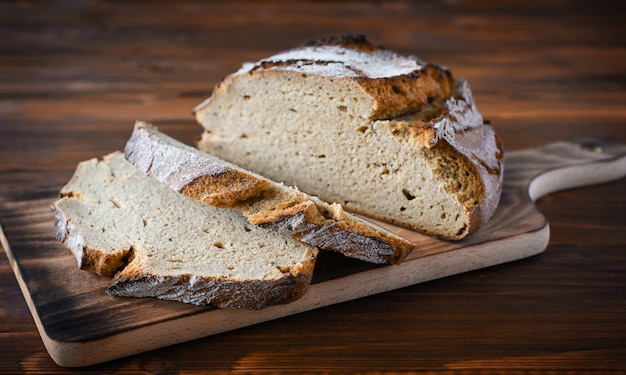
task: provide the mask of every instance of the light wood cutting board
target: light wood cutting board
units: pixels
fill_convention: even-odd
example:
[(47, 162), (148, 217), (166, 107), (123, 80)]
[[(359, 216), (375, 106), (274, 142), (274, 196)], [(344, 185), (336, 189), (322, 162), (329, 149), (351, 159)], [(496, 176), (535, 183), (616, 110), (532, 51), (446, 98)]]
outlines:
[(446, 242), (396, 227), (380, 224), (416, 243), (417, 247), (401, 265), (378, 266), (347, 258), (335, 253), (320, 252), (311, 288), (302, 299), (287, 305), (276, 306), (260, 311), (225, 310), (146, 298), (141, 299), (112, 297), (104, 293), (110, 279), (79, 270), (70, 251), (55, 240), (52, 214), (49, 207), (56, 198), (61, 186), (56, 191), (33, 191), (1, 198), (0, 205), (1, 240), (44, 343), (50, 355), (59, 365), (71, 367), (90, 365), (334, 304), (452, 275), (521, 259), (541, 253), (548, 246), (549, 226), (545, 218), (536, 208), (533, 202), (543, 196), (559, 190), (614, 180), (626, 176), (626, 146), (598, 140), (582, 140), (575, 142), (561, 142), (534, 149), (507, 151), (505, 159), (504, 186), (500, 205), (495, 215), (486, 226), (462, 241)]

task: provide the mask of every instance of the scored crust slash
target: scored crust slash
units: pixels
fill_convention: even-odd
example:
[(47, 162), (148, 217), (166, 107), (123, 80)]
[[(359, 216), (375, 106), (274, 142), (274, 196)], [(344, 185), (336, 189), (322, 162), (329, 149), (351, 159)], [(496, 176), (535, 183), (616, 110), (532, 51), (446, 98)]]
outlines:
[(138, 121), (123, 154), (119, 152), (81, 163), (52, 208), (55, 212), (57, 238), (72, 250), (81, 268), (113, 277), (107, 293), (118, 296), (151, 297), (219, 307), (257, 309), (293, 301), (303, 296), (310, 284), (318, 250), (330, 250), (364, 261), (382, 264), (400, 264), (414, 246), (410, 241), (349, 213), (343, 209), (444, 239), (462, 239), (488, 221), (497, 207), (502, 186), (503, 152), (501, 142), (477, 109), (467, 81), (454, 78), (447, 69), (370, 44), (365, 38), (351, 36), (322, 39), (247, 65), (224, 79), (194, 112), (204, 131), (197, 149), (178, 142), (145, 122)]

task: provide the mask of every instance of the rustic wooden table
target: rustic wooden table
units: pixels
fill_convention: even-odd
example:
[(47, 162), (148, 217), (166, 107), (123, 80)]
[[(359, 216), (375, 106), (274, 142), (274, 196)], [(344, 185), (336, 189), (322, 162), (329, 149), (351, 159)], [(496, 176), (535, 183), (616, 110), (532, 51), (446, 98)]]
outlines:
[[(508, 151), (574, 138), (599, 137), (626, 143), (626, 28), (624, 7), (607, 1), (544, 1), (342, 2), (97, 2), (0, 2), (0, 199), (60, 188), (69, 178), (78, 162), (119, 149), (125, 144), (135, 119), (149, 120), (171, 135), (191, 144), (201, 131), (189, 111), (210, 94), (214, 84), (248, 60), (255, 60), (320, 36), (364, 32), (373, 42), (444, 65), (471, 83), (478, 106), (502, 137)], [(626, 372), (626, 178), (615, 182), (557, 193), (541, 199), (537, 205), (550, 221), (551, 237), (546, 253), (531, 258), (400, 289), (85, 368), (67, 370), (53, 363), (46, 351), (4, 251), (0, 255), (0, 373), (160, 373), (289, 371), (304, 370), (325, 372), (464, 371)]]

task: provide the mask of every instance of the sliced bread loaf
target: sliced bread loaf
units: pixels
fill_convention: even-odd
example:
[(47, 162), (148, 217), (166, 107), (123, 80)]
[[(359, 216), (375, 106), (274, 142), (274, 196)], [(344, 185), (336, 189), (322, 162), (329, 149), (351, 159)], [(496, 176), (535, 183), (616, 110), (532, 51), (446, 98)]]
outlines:
[(274, 180), (295, 186), (326, 201), (341, 203), (347, 210), (448, 239), (460, 239), (478, 228), (492, 216), (498, 204), (502, 185), (503, 151), (500, 140), (478, 111), (468, 84), (464, 79), (455, 80), (447, 68), (423, 62), (414, 56), (404, 56), (371, 44), (361, 35), (320, 40), (243, 66), (240, 70), (226, 77), (214, 90), (212, 96), (195, 108), (196, 119), (206, 129), (198, 146), (202, 150)]
[(375, 263), (399, 263), (414, 246), (411, 242), (373, 224), (346, 213), (339, 204), (329, 204), (299, 191), (298, 189), (280, 184), (186, 145), (160, 132), (148, 123), (138, 121), (125, 148), (125, 155), (128, 161), (152, 178), (191, 198), (213, 206), (231, 208), (242, 212), (252, 224), (294, 237), (306, 243), (323, 249), (336, 251), (351, 257)]
[(211, 304), (219, 307), (257, 309), (292, 301), (302, 296), (309, 286), (318, 250), (288, 236), (273, 233), (250, 225), (239, 212), (211, 207), (187, 198), (149, 178), (126, 161), (122, 153), (117, 152), (106, 156), (100, 162), (95, 159), (80, 163), (73, 177), (61, 191), (61, 198), (53, 203), (57, 239), (69, 247), (77, 259), (80, 267), (104, 275), (115, 275), (107, 292), (115, 296), (136, 297), (153, 297), (201, 305)]

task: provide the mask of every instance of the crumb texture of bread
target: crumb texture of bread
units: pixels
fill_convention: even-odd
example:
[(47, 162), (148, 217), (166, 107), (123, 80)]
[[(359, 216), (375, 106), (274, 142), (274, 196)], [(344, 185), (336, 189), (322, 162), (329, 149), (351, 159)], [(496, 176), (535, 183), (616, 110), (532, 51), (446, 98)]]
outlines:
[(374, 263), (399, 264), (414, 246), (411, 242), (376, 225), (357, 218), (345, 212), (340, 204), (330, 204), (300, 191), (296, 188), (275, 182), (194, 148), (166, 135), (150, 124), (138, 121), (125, 148), (125, 158), (148, 176), (192, 199), (214, 206), (234, 209), (243, 213), (251, 224), (293, 237), (312, 246), (339, 252), (347, 256)]
[(455, 79), (448, 69), (372, 45), (363, 37), (348, 36), (320, 40), (275, 55), (254, 63), (248, 63), (218, 84), (210, 97), (194, 109), (197, 120), (205, 129), (198, 146), (201, 150), (272, 179), (298, 188), (325, 201), (337, 202), (350, 211), (446, 239), (461, 239), (484, 224), (495, 213), (501, 192), (503, 171), (503, 144), (477, 108), (469, 84), (463, 79)]
[(61, 198), (53, 203), (57, 239), (69, 247), (77, 259), (79, 267), (104, 275), (114, 276), (107, 292), (115, 296), (132, 297), (153, 297), (201, 305), (212, 305), (225, 308), (259, 309), (296, 300), (305, 293), (310, 283), (318, 250), (288, 236), (272, 233), (249, 224), (239, 212), (207, 206), (187, 198), (149, 178), (125, 160), (123, 153), (116, 152), (105, 156), (101, 161), (94, 159), (80, 163), (73, 177), (61, 191)]

